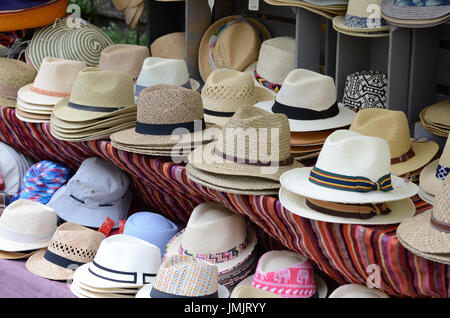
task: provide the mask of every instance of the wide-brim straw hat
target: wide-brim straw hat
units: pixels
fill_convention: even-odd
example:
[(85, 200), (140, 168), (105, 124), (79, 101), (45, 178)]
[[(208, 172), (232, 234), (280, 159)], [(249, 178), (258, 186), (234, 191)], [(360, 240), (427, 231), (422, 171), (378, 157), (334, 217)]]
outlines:
[(289, 0), (264, 0), (266, 3), (277, 6), (291, 6), (298, 7), (302, 8), (331, 20), (337, 15), (341, 14), (345, 14), (346, 9), (348, 5), (344, 4), (328, 5), (320, 3), (313, 3), (313, 1)]
[(155, 57), (175, 59), (186, 59), (185, 32), (173, 32), (160, 37), (153, 41), (153, 42), (150, 46), (151, 56)]
[(126, 114), (106, 118), (100, 121), (96, 120), (92, 120), (79, 122), (70, 122), (62, 120), (52, 114), (51, 119), (52, 125), (56, 126), (60, 131), (73, 132), (78, 131), (93, 130), (95, 129), (109, 127), (124, 123), (129, 121), (136, 120), (136, 112), (124, 113)]
[(83, 289), (84, 290), (92, 292), (98, 294), (130, 294), (134, 295), (138, 292), (139, 288), (98, 288), (87, 285), (77, 280), (73, 280), (77, 286), (78, 287)]
[(40, 249), (36, 250), (21, 252), (10, 252), (0, 251), (0, 259), (13, 260), (26, 259), (38, 252), (42, 250), (45, 251), (45, 249)]
[(20, 120), (25, 122), (36, 123), (42, 123), (49, 122), (50, 120), (50, 114), (48, 115), (40, 115), (33, 113), (29, 113), (20, 109), (21, 108), (17, 108), (15, 112), (16, 117)]
[(125, 129), (135, 126), (135, 120), (131, 119), (128, 122), (107, 128), (95, 129), (90, 131), (80, 132), (63, 132), (59, 130), (55, 129), (55, 125), (50, 125), (50, 131), (52, 135), (59, 140), (72, 141), (74, 142), (79, 141), (96, 140), (100, 139), (109, 138), (110, 135), (118, 130)]
[(433, 194), (428, 193), (421, 188), (419, 186), (419, 189), (418, 196), (425, 202), (431, 205), (434, 205), (434, 201), (435, 199)]
[(332, 292), (328, 298), (390, 298), (387, 294), (380, 290), (373, 288), (369, 288), (365, 286), (356, 284), (347, 284), (339, 287)]
[[(418, 5), (414, 2), (406, 2), (407, 5), (404, 5), (404, 1), (401, 2), (401, 4), (395, 0), (383, 0), (381, 3), (381, 8), (383, 15), (401, 20), (430, 20), (442, 18), (446, 17), (450, 19), (450, 5), (441, 5), (442, 1), (426, 1), (431, 3), (430, 5), (426, 4), (424, 5)], [(423, 4), (423, 1), (419, 3)]]
[(37, 74), (36, 70), (31, 66), (19, 60), (13, 59), (4, 58), (0, 58), (0, 106), (4, 106), (14, 108), (16, 105), (17, 94), (19, 89), (23, 86), (29, 84), (33, 82)]
[(111, 293), (102, 292), (102, 293), (94, 291), (87, 289), (79, 282), (75, 280), (73, 280), (71, 285), (70, 286), (70, 290), (73, 294), (79, 298), (135, 298), (135, 293), (129, 294), (130, 293), (109, 292)]
[[(151, 298), (150, 293), (153, 287), (153, 286), (149, 284), (140, 289), (136, 295), (136, 298)], [(229, 298), (230, 294), (228, 290), (225, 286), (222, 285), (218, 285), (218, 298)]]
[[(336, 127), (336, 129), (332, 129), (319, 131), (309, 132), (291, 132), (291, 146), (317, 145), (323, 145), (327, 137), (337, 129)], [(347, 127), (342, 127), (343, 130)]]

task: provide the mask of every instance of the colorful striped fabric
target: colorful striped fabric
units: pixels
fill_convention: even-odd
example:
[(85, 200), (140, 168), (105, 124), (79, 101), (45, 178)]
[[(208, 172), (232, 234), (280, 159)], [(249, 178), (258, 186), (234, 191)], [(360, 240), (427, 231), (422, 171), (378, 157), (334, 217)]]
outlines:
[[(400, 245), (395, 234), (396, 226), (367, 226), (329, 223), (307, 219), (293, 214), (286, 210), (275, 197), (238, 195), (219, 192), (187, 180), (185, 167), (171, 162), (166, 159), (140, 155), (126, 152), (113, 148), (109, 141), (101, 140), (72, 143), (57, 140), (51, 136), (49, 124), (34, 124), (22, 122), (17, 119), (13, 109), (0, 108), (0, 139), (37, 160), (47, 160), (58, 161), (76, 169), (85, 158), (92, 156), (99, 156), (114, 163), (130, 175), (135, 198), (141, 198), (144, 203), (161, 212), (167, 217), (174, 221), (186, 224), (193, 208), (200, 203), (206, 201), (215, 201), (223, 204), (237, 213), (243, 214), (267, 234), (258, 233), (258, 238), (265, 248), (280, 248), (278, 241), (286, 248), (302, 253), (310, 258), (316, 269), (326, 274), (333, 280), (340, 284), (353, 283), (365, 284), (367, 279), (374, 277), (379, 268), (381, 289), (392, 296), (424, 297), (448, 297), (450, 268), (446, 265), (430, 261), (414, 255)], [(430, 209), (429, 205), (415, 197), (413, 197), (418, 213)]]

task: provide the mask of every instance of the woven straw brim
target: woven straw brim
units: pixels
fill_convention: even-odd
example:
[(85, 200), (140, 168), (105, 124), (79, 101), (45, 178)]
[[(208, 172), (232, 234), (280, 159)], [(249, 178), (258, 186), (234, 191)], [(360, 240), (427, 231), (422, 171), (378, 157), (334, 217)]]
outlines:
[(291, 149), (291, 153), (294, 154), (302, 154), (314, 152), (320, 151), (322, 149), (322, 145), (316, 145), (312, 146), (292, 146)]
[(434, 205), (435, 198), (434, 195), (428, 193), (421, 188), (419, 188), (418, 196), (425, 202), (431, 205)]
[(16, 99), (13, 99), (2, 96), (0, 96), (0, 106), (8, 107), (13, 108), (15, 108), (17, 103)]
[[(140, 289), (139, 291), (136, 295), (136, 298), (151, 298), (150, 295), (152, 289), (152, 285), (147, 285)], [(219, 285), (218, 286), (218, 298), (229, 298), (229, 294), (230, 295), (228, 290), (225, 286)]]
[(403, 162), (391, 165), (391, 173), (398, 176), (402, 175), (408, 172), (411, 172), (423, 167), (431, 161), (439, 150), (439, 146), (436, 142), (432, 141), (426, 142), (412, 142), (411, 146), (415, 154), (412, 158)]
[(317, 151), (317, 152), (306, 153), (302, 154), (292, 154), (295, 159), (300, 160), (304, 160), (308, 159), (317, 158), (319, 156), (320, 152), (321, 151)]
[(282, 298), (280, 295), (254, 287), (247, 285), (240, 285), (242, 286), (237, 286), (234, 288), (230, 298)]
[(72, 279), (75, 270), (71, 270), (56, 265), (46, 260), (44, 257), (46, 250), (41, 250), (36, 253), (29, 258), (26, 263), (26, 268), (31, 272), (41, 277), (53, 280), (63, 280)]
[(423, 168), (420, 174), (419, 183), (421, 188), (426, 192), (434, 196), (438, 194), (444, 184), (444, 180), (441, 180), (436, 177), (436, 170), (438, 166), (440, 159), (436, 159)]
[(70, 286), (70, 290), (73, 294), (79, 298), (135, 298), (135, 294), (131, 294), (111, 293), (99, 293), (87, 290), (80, 285), (79, 285), (77, 281), (74, 280)]
[(329, 298), (351, 298), (345, 296), (354, 295), (356, 296), (353, 298), (361, 298), (356, 295), (364, 295), (367, 296), (362, 298), (368, 298), (368, 294), (372, 294), (371, 298), (390, 298), (387, 294), (381, 291), (374, 288), (369, 288), (363, 285), (351, 284), (346, 284), (348, 285), (343, 285), (334, 290), (330, 295)]
[(187, 155), (192, 151), (192, 148), (181, 149), (179, 148), (169, 149), (171, 148), (165, 149), (152, 149), (149, 145), (149, 147), (145, 149), (141, 148), (136, 148), (114, 142), (111, 142), (111, 145), (115, 148), (124, 151), (132, 153), (161, 157), (170, 157), (182, 159), (186, 159)]
[(17, 108), (15, 114), (18, 119), (24, 122), (35, 123), (42, 123), (49, 122), (50, 120), (50, 115), (45, 116), (41, 116), (24, 112)]
[(94, 133), (85, 133), (75, 134), (69, 133), (71, 134), (62, 133), (56, 130), (50, 125), (50, 131), (52, 136), (60, 140), (76, 142), (83, 141), (95, 140), (104, 139), (109, 139), (110, 135), (118, 130), (125, 129), (133, 126), (135, 123), (132, 122), (120, 125), (113, 128), (104, 129)]
[[(39, 251), (41, 250), (33, 250), (35, 251), (27, 252), (10, 252), (0, 251), (0, 259), (15, 260), (22, 259), (26, 259), (28, 258)], [(47, 249), (43, 249), (44, 251)]]
[(33, 86), (33, 82), (19, 89), (18, 94), (18, 98), (27, 103), (41, 105), (50, 105), (52, 106), (61, 101), (64, 98), (60, 97), (48, 96), (31, 91), (31, 87)]
[(383, 13), (395, 18), (404, 19), (432, 19), (442, 17), (450, 14), (450, 5), (430, 6), (422, 7), (424, 6), (405, 6), (397, 5), (395, 0), (383, 0), (381, 4), (381, 9)]
[(382, 17), (388, 22), (392, 25), (410, 28), (418, 28), (431, 27), (439, 25), (444, 23), (450, 20), (450, 16), (443, 17), (434, 19), (400, 19), (392, 17), (382, 12)]
[(39, 105), (35, 104), (31, 104), (25, 103), (20, 100), (17, 101), (17, 106), (16, 108), (21, 110), (25, 112), (38, 114), (41, 115), (51, 115), (53, 108), (52, 106)]
[(450, 102), (444, 101), (427, 107), (421, 111), (421, 118), (423, 118), (425, 122), (432, 126), (435, 126), (435, 124), (440, 124), (444, 127), (450, 127)]
[[(323, 145), (325, 141), (331, 133), (332, 133), (337, 129), (328, 129), (330, 130), (325, 130), (313, 132), (292, 132), (291, 135), (291, 146), (319, 145)], [(341, 129), (346, 129), (349, 127), (344, 127)]]
[(380, 32), (372, 31), (373, 32), (367, 31), (359, 31), (361, 32), (355, 31), (350, 31), (346, 29), (339, 28), (335, 23), (333, 23), (333, 27), (337, 32), (348, 35), (358, 37), (373, 38), (384, 37), (388, 37), (389, 35), (389, 31), (383, 32), (385, 31), (378, 31)]
[(388, 31), (389, 29), (389, 25), (384, 26), (377, 28), (354, 28), (346, 26), (344, 22), (345, 18), (345, 16), (336, 16), (332, 21), (334, 27), (340, 30), (351, 32), (375, 32)]
[(78, 286), (79, 287), (87, 291), (89, 291), (97, 293), (116, 293), (131, 294), (135, 295), (138, 291), (140, 289), (136, 288), (104, 288), (106, 289), (99, 288), (95, 288), (91, 286), (84, 284), (77, 280), (74, 280)]
[(90, 136), (103, 135), (109, 134), (114, 132), (118, 130), (125, 129), (136, 124), (132, 119), (130, 121), (122, 123), (118, 125), (107, 126), (103, 128), (95, 129), (84, 129), (81, 131), (67, 130), (61, 129), (55, 125), (51, 126), (51, 129), (61, 136), (69, 138), (82, 138)]
[(79, 131), (82, 129), (97, 129), (106, 127), (110, 126), (114, 126), (119, 124), (133, 120), (136, 121), (136, 113), (128, 113), (130, 114), (125, 114), (104, 119), (100, 121), (96, 120), (90, 121), (76, 122), (78, 123), (64, 121), (53, 115), (51, 117), (51, 123), (56, 126), (62, 130), (71, 131)]
[(78, 133), (84, 134), (85, 133), (90, 133), (96, 131), (100, 131), (111, 128), (117, 127), (124, 124), (135, 123), (137, 117), (133, 114), (131, 115), (127, 115), (123, 117), (119, 118), (114, 118), (108, 121), (102, 121), (95, 125), (87, 127), (75, 129), (68, 129), (59, 126), (56, 122), (61, 123), (56, 117), (52, 116), (51, 120), (51, 124), (56, 131), (67, 134)]
[(403, 238), (398, 237), (398, 241), (402, 244), (401, 245), (412, 253), (416, 255), (434, 262), (446, 264), (450, 264), (450, 255), (449, 253), (445, 254), (424, 253), (424, 252), (418, 250), (410, 245), (402, 239)]
[(341, 14), (345, 14), (345, 9), (339, 9), (328, 11), (329, 10), (324, 10), (325, 7), (319, 7), (315, 5), (308, 3), (304, 1), (299, 1), (291, 0), (293, 1), (267, 0), (263, 0), (267, 3), (277, 6), (286, 6), (293, 7), (291, 6), (303, 8), (309, 11), (317, 14), (331, 20), (332, 19), (337, 15)]
[(32, 242), (28, 243), (29, 242), (18, 242), (1, 237), (0, 238), (0, 249), (1, 251), (12, 252), (19, 252), (47, 248), (49, 241), (45, 242), (40, 242), (36, 243)]

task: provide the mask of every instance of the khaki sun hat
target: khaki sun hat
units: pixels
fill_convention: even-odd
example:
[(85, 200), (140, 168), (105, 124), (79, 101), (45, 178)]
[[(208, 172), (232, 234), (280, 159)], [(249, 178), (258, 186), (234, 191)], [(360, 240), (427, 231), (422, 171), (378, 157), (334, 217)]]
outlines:
[(450, 177), (447, 177), (442, 185), (440, 192), (436, 196), (433, 208), (401, 223), (397, 229), (397, 236), (401, 244), (415, 254), (441, 263), (450, 264)]
[(21, 61), (14, 59), (4, 58), (0, 58), (0, 106), (12, 107), (13, 109), (16, 105), (16, 101), (19, 89), (24, 86), (33, 82), (35, 78), (37, 73), (35, 69), (31, 66)]
[(93, 260), (99, 246), (105, 236), (102, 232), (92, 230), (74, 223), (66, 222), (59, 226), (53, 236), (47, 249), (39, 252), (31, 256), (26, 263), (26, 268), (31, 272), (42, 277), (54, 280), (66, 280), (72, 278), (76, 267), (80, 266)]
[(421, 142), (423, 141), (411, 141), (408, 121), (404, 112), (378, 108), (360, 109), (351, 125), (349, 129), (365, 135), (377, 137), (385, 139), (389, 145), (391, 156), (391, 172), (398, 176), (404, 175), (423, 167), (431, 161), (438, 151), (439, 147), (437, 143), (433, 141)]
[(450, 138), (448, 138), (444, 147), (443, 152), (439, 159), (433, 161), (423, 168), (422, 172), (421, 170), (419, 181), (421, 189), (430, 194), (434, 196), (439, 192), (445, 179), (450, 171)]
[(228, 68), (240, 71), (244, 71), (250, 64), (257, 60), (262, 40), (272, 38), (266, 27), (255, 19), (235, 15), (223, 18), (213, 23), (205, 32), (200, 43), (198, 57), (199, 70), (203, 81), (206, 81), (210, 73), (216, 68)]
[(150, 46), (151, 56), (156, 57), (172, 59), (186, 59), (186, 47), (185, 43), (186, 39), (185, 36), (185, 32), (174, 32), (162, 36), (153, 41), (153, 42)]
[(122, 72), (130, 74), (135, 80), (138, 77), (145, 59), (150, 56), (148, 48), (144, 46), (128, 44), (117, 44), (106, 47), (101, 53), (98, 68), (105, 70)]

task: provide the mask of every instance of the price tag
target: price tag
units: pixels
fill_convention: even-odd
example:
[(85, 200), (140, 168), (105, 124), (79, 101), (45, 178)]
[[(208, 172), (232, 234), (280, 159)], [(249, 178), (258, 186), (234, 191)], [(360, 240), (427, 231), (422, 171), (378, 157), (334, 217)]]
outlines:
[(107, 217), (103, 223), (98, 231), (102, 233), (103, 233), (107, 238), (109, 234), (115, 223), (113, 220), (108, 217)]
[(259, 0), (249, 0), (249, 4), (248, 9), (252, 11), (258, 11), (259, 9)]
[(126, 221), (124, 220), (120, 220), (119, 225), (120, 223), (119, 228), (119, 234), (123, 234), (124, 228)]
[(0, 191), (4, 190), (5, 189), (5, 185), (0, 171)]

